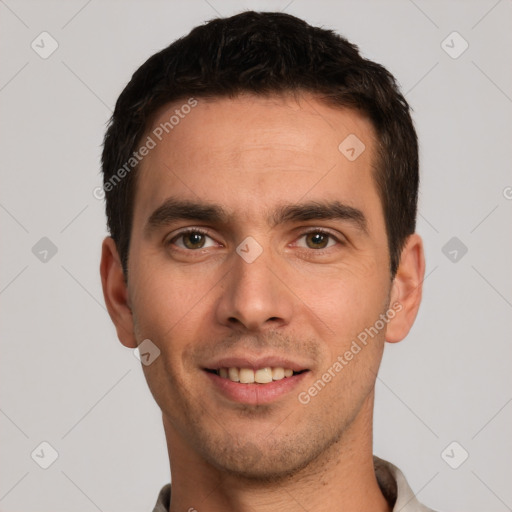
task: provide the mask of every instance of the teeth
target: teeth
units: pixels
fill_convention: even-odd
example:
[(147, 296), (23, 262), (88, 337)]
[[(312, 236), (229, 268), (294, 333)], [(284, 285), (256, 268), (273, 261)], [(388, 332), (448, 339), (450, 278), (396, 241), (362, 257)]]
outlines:
[(218, 371), (218, 375), (223, 378), (226, 378), (234, 382), (238, 382), (248, 384), (256, 383), (260, 384), (264, 384), (290, 377), (293, 375), (293, 370), (281, 367), (266, 367), (258, 369), (255, 371), (250, 368), (243, 368), (231, 367), (229, 368), (220, 368)]
[(255, 375), (253, 370), (251, 369), (241, 368), (239, 371), (240, 382), (243, 383), (254, 383), (255, 379)]
[[(228, 375), (230, 380), (234, 382), (239, 382), (240, 380), (239, 376), (239, 372), (238, 368), (234, 367), (228, 369)], [(221, 376), (222, 378), (222, 373)]]
[(275, 380), (279, 380), (283, 379), (285, 375), (284, 370), (282, 367), (272, 368), (272, 379)]
[(272, 370), (269, 366), (265, 368), (259, 369), (255, 372), (254, 377), (255, 382), (263, 384), (267, 383), (272, 382), (273, 378)]

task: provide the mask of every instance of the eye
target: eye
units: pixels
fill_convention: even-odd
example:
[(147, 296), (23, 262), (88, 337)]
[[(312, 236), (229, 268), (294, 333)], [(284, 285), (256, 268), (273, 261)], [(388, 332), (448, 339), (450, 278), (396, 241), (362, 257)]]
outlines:
[(325, 249), (334, 245), (339, 241), (331, 234), (320, 230), (316, 230), (302, 235), (298, 240), (297, 244), (299, 247), (311, 249)]
[(204, 232), (196, 229), (183, 232), (172, 238), (169, 242), (170, 245), (175, 245), (181, 249), (192, 250), (196, 250), (211, 247), (216, 245), (215, 241), (209, 236)]

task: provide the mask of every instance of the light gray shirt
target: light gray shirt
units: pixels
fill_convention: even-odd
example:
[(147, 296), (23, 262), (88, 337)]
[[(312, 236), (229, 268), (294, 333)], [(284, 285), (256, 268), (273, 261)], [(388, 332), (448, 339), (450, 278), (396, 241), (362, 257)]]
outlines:
[[(388, 462), (374, 456), (374, 464), (377, 480), (380, 488), (383, 494), (392, 508), (392, 512), (434, 512), (433, 510), (421, 504), (416, 498), (413, 492), (407, 482), (402, 472), (395, 466)], [(167, 484), (161, 489), (153, 512), (169, 512), (171, 496), (171, 484)]]

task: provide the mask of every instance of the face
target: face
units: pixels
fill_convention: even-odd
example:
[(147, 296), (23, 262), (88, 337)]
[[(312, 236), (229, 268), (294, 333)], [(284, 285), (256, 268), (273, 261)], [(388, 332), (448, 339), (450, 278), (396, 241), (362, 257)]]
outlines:
[[(148, 384), (163, 413), (167, 435), (213, 467), (248, 477), (268, 478), (292, 474), (371, 420), (373, 389), (386, 334), (401, 313), (390, 305), (398, 297), (389, 272), (389, 252), (382, 208), (374, 180), (376, 138), (370, 122), (354, 111), (328, 107), (311, 96), (261, 98), (248, 95), (232, 99), (201, 100), (191, 109), (179, 109), (183, 102), (160, 111), (148, 133), (156, 143), (139, 167), (132, 229), (124, 317), (113, 315), (121, 340), (129, 347), (148, 339), (160, 349), (160, 356), (144, 369)], [(182, 114), (168, 134), (157, 130), (178, 109)], [(361, 146), (338, 147), (346, 138), (355, 136), (366, 146), (355, 160)]]

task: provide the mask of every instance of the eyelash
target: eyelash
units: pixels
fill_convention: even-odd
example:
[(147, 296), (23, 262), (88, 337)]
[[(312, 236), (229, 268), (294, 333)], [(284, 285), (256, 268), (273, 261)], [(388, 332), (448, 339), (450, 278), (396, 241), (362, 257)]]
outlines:
[[(328, 236), (332, 240), (334, 240), (337, 244), (342, 245), (346, 243), (331, 232), (322, 228), (312, 228), (308, 230), (303, 232), (302, 232), (300, 236), (296, 239), (298, 240), (307, 235), (313, 233), (317, 233), (322, 234)], [(332, 248), (320, 249), (308, 249), (313, 252), (320, 255), (326, 251)]]
[[(210, 236), (209, 232), (201, 228), (186, 228), (173, 237), (164, 244), (167, 246), (172, 245), (175, 241), (184, 236), (191, 233), (197, 233), (202, 235), (207, 236), (213, 239), (214, 238)], [(342, 246), (346, 244), (346, 243), (330, 232), (322, 228), (312, 228), (308, 230), (301, 233), (296, 240), (298, 240), (312, 233), (319, 233), (328, 236), (338, 244)], [(323, 253), (332, 248), (322, 249), (312, 249), (298, 248), (304, 251), (313, 251), (315, 254), (322, 255)], [(189, 252), (198, 252), (202, 249), (198, 249), (195, 251), (191, 249), (187, 249), (177, 248)]]
[[(208, 236), (213, 239), (207, 231), (201, 228), (185, 228), (185, 229), (181, 231), (176, 235), (170, 239), (164, 244), (167, 245), (172, 245), (172, 243), (179, 239), (179, 238), (191, 233), (197, 233), (206, 236)], [(192, 249), (188, 251), (192, 252)]]

